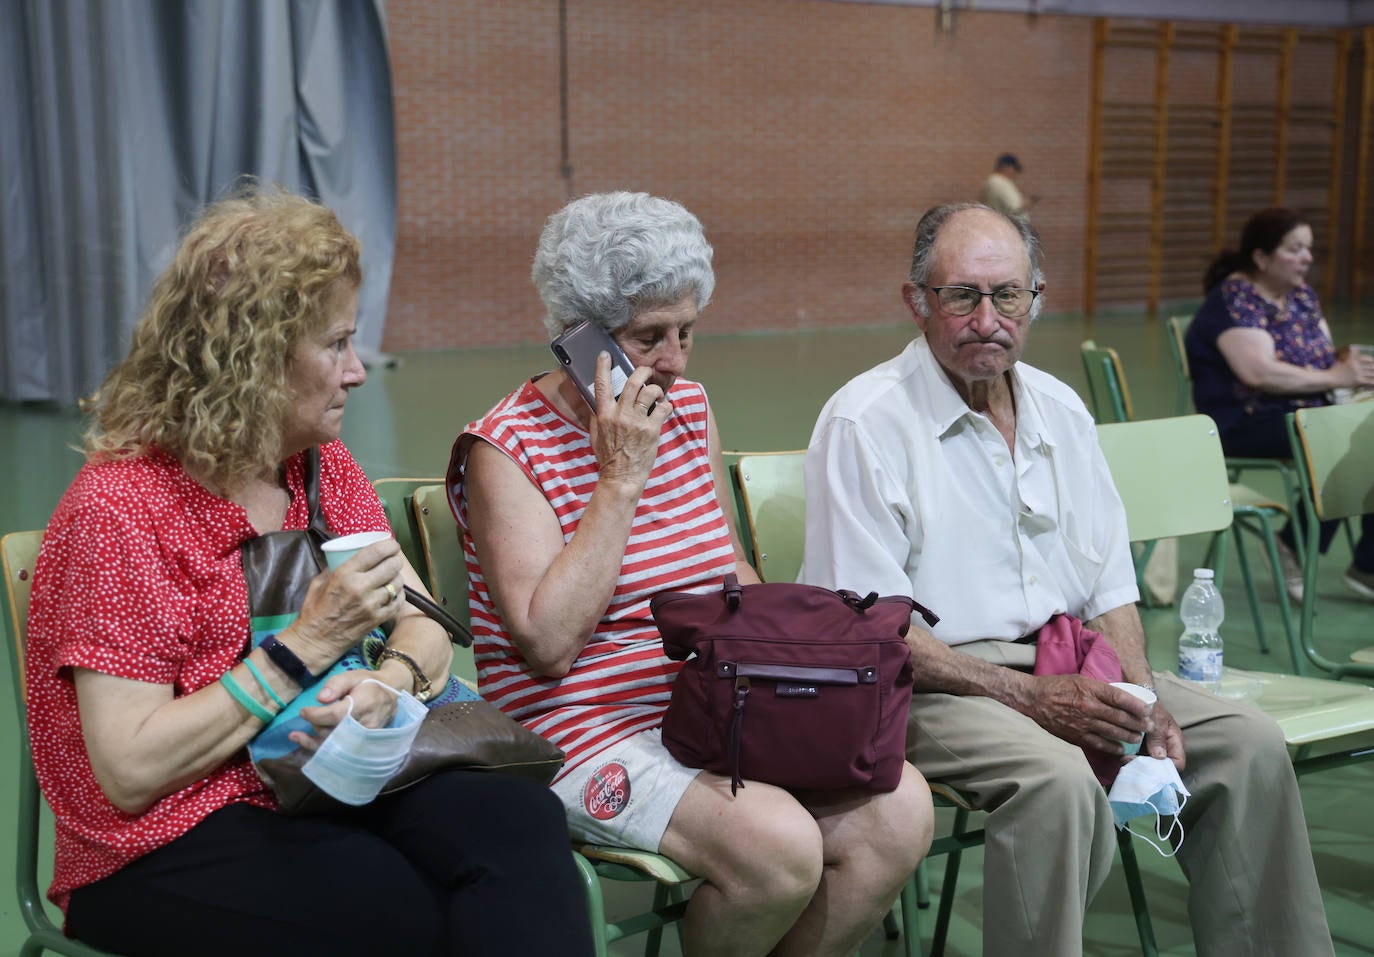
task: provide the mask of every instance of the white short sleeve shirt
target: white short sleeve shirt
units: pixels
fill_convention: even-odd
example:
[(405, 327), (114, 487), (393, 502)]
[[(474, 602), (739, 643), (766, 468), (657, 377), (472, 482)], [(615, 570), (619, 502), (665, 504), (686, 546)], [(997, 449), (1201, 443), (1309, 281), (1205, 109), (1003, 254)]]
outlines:
[(920, 337), (898, 356), (853, 379), (830, 399), (817, 422), (806, 457), (806, 543), (800, 581), (825, 587), (909, 595), (942, 617), (933, 635), (952, 645), (983, 639), (1015, 640), (1036, 630), (1058, 612), (1088, 619), (1138, 599), (1124, 510), (1099, 447), (1092, 417), (1071, 387), (1021, 362), (1011, 372), (1017, 407), (1015, 454), (988, 417), (968, 409)]

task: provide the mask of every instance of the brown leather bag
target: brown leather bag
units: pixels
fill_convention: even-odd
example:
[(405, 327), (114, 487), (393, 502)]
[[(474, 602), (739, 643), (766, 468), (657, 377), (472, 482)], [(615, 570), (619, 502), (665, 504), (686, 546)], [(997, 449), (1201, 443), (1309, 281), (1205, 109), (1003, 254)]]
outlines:
[(898, 785), (904, 761), (907, 719), (914, 678), (910, 650), (904, 639), (914, 609), (933, 627), (939, 618), (908, 597), (834, 591), (806, 585), (776, 583), (741, 586), (732, 573), (720, 591), (706, 594), (663, 593), (652, 598), (651, 609), (669, 658), (687, 661), (674, 682), (662, 729), (664, 746), (683, 764), (731, 776), (732, 794), (747, 779), (798, 789), (861, 788), (887, 792)]
[[(457, 768), (527, 775), (548, 784), (563, 764), (565, 755), (555, 745), (521, 725), (451, 676), (448, 684), (431, 703), (406, 760), (380, 793), (387, 794), (409, 786), (440, 770)], [(334, 537), (319, 509), (319, 449), (313, 447), (305, 457), (305, 482), (311, 520), (306, 530), (273, 532), (242, 543), (241, 560), (248, 588), (252, 630), (279, 630), (301, 609), (310, 581), (326, 567), (319, 544)], [(280, 810), (287, 814), (313, 814), (347, 807), (318, 788), (301, 770), (312, 753), (293, 747), (270, 758), (253, 753), (255, 769), (277, 798)], [(469, 646), (473, 639), (466, 627), (422, 595), (406, 587), (407, 599), (444, 627), (456, 642)], [(362, 649), (349, 654), (337, 667), (371, 667)], [(288, 710), (293, 713), (314, 695), (310, 688)], [(288, 727), (263, 729), (284, 734)]]
[[(404, 764), (381, 791), (382, 796), (404, 789), (438, 771), (456, 769), (517, 774), (549, 784), (563, 764), (565, 755), (557, 746), (524, 727), (481, 698), (446, 703), (428, 710)], [(255, 766), (259, 776), (275, 793), (281, 812), (290, 815), (322, 813), (346, 807), (315, 786), (301, 771), (311, 755), (299, 748), (281, 757), (259, 760)]]

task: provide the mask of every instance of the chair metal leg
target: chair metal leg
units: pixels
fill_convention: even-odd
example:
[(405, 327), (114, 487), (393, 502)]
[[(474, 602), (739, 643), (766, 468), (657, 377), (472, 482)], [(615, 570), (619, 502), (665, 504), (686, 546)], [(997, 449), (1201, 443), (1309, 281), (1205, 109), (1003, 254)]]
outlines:
[[(943, 957), (944, 947), (952, 911), (962, 853), (962, 848), (957, 848), (949, 852), (941, 892), (936, 924), (929, 957)], [(963, 808), (957, 808), (952, 833), (960, 834), (967, 830), (969, 812)]]
[(1157, 957), (1158, 952), (1135, 852), (1132, 842), (1133, 838), (1128, 830), (1118, 828), (1117, 835), (1118, 845), (1136, 924), (1141, 950), (1143, 957)]
[(593, 866), (583, 855), (574, 852), (573, 857), (578, 868), (587, 897), (587, 911), (593, 937), (594, 951), (596, 957), (608, 957), (608, 947), (603, 896), (600, 879)]
[(922, 909), (928, 909), (930, 905), (929, 888), (929, 871), (927, 858), (920, 863), (915, 874), (915, 882), (916, 906)]
[(1232, 524), (1238, 559), (1259, 647), (1262, 653), (1268, 653), (1269, 649), (1264, 629), (1263, 616), (1259, 607), (1257, 594), (1244, 545), (1242, 528), (1241, 524)]
[[(644, 957), (659, 957), (662, 935), (662, 926), (656, 926), (649, 930), (646, 935)], [(662, 884), (656, 884), (653, 899), (653, 908), (655, 912), (661, 911), (670, 901), (670, 897), (668, 887)]]
[(921, 935), (918, 905), (918, 877), (914, 873), (904, 886), (899, 899), (901, 912), (904, 949), (905, 957), (921, 957)]
[(1301, 649), (1295, 618), (1287, 590), (1277, 546), (1277, 538), (1268, 516), (1261, 512), (1257, 512), (1238, 527), (1250, 528), (1247, 520), (1252, 517), (1261, 526), (1255, 533), (1261, 538), (1276, 591), (1281, 620), (1293, 663), (1295, 675), (1304, 676), (1306, 661)]
[(902, 928), (896, 913), (897, 902), (894, 902), (894, 906), (888, 909), (883, 918), (883, 924), (884, 938), (889, 941), (896, 940), (902, 935)]

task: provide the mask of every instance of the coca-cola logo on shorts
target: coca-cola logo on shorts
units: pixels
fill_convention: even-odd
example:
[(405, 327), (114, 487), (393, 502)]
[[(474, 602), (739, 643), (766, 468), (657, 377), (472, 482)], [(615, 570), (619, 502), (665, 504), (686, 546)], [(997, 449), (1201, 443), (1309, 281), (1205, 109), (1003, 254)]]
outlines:
[(584, 805), (587, 812), (593, 818), (604, 821), (613, 818), (624, 810), (630, 798), (631, 786), (628, 773), (625, 767), (618, 763), (608, 763), (592, 773), (584, 789)]

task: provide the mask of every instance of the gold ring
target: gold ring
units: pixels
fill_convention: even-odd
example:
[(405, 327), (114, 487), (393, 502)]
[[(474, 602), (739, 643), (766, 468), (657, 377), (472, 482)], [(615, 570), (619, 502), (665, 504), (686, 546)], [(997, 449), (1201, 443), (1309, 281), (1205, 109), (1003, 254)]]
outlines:
[(389, 603), (393, 602), (397, 599), (398, 594), (393, 584), (389, 582), (384, 586), (387, 593)]

